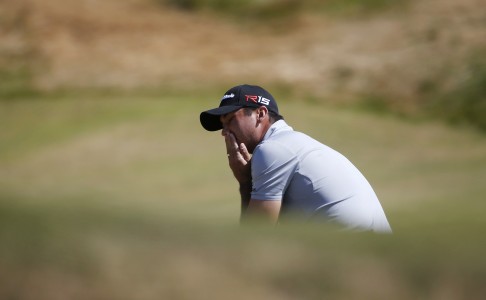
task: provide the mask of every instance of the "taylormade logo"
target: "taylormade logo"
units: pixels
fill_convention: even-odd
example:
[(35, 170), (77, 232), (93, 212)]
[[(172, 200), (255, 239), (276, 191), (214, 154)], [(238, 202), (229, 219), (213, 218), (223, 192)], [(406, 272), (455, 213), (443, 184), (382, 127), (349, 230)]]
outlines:
[(231, 94), (225, 95), (222, 97), (221, 101), (222, 101), (229, 98), (234, 98), (235, 95), (232, 93)]

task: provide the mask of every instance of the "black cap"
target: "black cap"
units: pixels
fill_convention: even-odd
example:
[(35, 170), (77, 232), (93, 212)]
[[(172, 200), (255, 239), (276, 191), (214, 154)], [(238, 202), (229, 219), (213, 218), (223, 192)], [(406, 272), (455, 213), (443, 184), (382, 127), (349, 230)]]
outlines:
[(266, 106), (269, 111), (279, 114), (277, 103), (271, 94), (263, 88), (258, 86), (245, 84), (233, 87), (225, 93), (221, 100), (219, 107), (205, 111), (200, 114), (200, 122), (205, 129), (209, 131), (216, 131), (222, 129), (222, 125), (220, 121), (220, 116), (237, 110), (243, 107), (255, 107)]

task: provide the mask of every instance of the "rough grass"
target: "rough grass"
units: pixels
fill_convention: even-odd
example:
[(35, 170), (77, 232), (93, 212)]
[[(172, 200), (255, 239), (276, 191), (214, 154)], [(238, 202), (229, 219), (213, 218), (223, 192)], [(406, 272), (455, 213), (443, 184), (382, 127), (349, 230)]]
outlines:
[(485, 111), (484, 88), (485, 14), (480, 0), (414, 0), (410, 1), (374, 0), (363, 1), (351, 0), (304, 1), (288, 0), (245, 1), (229, 0), (108, 0), (98, 3), (86, 0), (8, 0), (0, 2), (0, 99), (16, 99), (58, 89), (87, 88), (137, 89), (174, 87), (184, 89), (190, 86), (199, 88), (248, 82), (257, 82), (263, 85), (278, 84), (290, 86), (298, 93), (304, 93), (336, 103), (348, 102), (359, 103), (376, 110), (390, 110), (402, 115), (428, 114), (460, 123), (464, 121), (484, 129)]
[(200, 111), (212, 106), (221, 93), (207, 92), (203, 95), (160, 93), (156, 95), (62, 95), (52, 98), (0, 102), (0, 119), (3, 127), (0, 136), (0, 299), (59, 299), (76, 298), (107, 299), (318, 299), (479, 299), (485, 296), (484, 279), (486, 275), (484, 233), (485, 158), (486, 142), (483, 136), (464, 128), (450, 128), (438, 123), (413, 123), (387, 116), (333, 108), (296, 99), (292, 102), (277, 91), (282, 112), (294, 128), (308, 133), (345, 154), (361, 169), (371, 182), (382, 202), (395, 232), (393, 236), (341, 232), (329, 227), (295, 224), (273, 228), (260, 227), (238, 228), (237, 188), (226, 165), (223, 143), (218, 133), (207, 133), (200, 128), (198, 117)]

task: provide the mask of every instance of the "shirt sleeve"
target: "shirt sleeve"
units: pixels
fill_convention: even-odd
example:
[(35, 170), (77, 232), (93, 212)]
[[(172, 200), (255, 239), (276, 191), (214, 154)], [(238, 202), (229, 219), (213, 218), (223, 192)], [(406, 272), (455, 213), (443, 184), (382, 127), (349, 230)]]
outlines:
[(255, 149), (252, 159), (252, 191), (251, 195), (253, 200), (282, 200), (284, 194), (287, 187), (290, 182), (295, 171), (298, 167), (298, 161), (295, 154), (288, 148), (284, 145), (277, 142), (264, 142)]

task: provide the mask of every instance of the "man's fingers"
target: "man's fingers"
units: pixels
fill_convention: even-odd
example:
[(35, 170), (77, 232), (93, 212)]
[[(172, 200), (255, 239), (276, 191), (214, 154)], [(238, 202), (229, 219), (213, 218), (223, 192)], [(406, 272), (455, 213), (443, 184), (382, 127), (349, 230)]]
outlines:
[(229, 132), (224, 132), (223, 137), (224, 135), (226, 147), (228, 149), (230, 148), (231, 140), (230, 142)]
[(248, 151), (245, 144), (243, 143), (241, 143), (239, 148), (240, 150), (240, 152), (245, 160), (248, 161), (252, 160), (251, 159), (251, 155)]
[(239, 146), (236, 138), (232, 133), (227, 131), (223, 131), (222, 133), (225, 139), (226, 149), (229, 165), (236, 179), (240, 182), (248, 182), (251, 178), (249, 160), (250, 162), (251, 157), (245, 145), (242, 142)]
[(230, 154), (237, 152), (239, 152), (239, 148), (235, 137), (232, 133), (227, 133), (225, 136), (226, 147), (227, 149), (227, 153)]
[(234, 135), (235, 134), (229, 133), (230, 142), (232, 147), (236, 150), (239, 148)]
[(238, 161), (244, 165), (251, 160), (251, 155), (248, 151), (245, 144), (243, 143), (238, 144), (234, 135), (235, 134), (233, 134), (229, 132), (225, 132), (224, 134), (228, 158), (229, 158), (235, 162)]

